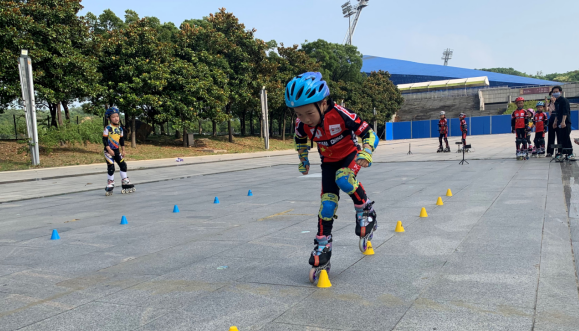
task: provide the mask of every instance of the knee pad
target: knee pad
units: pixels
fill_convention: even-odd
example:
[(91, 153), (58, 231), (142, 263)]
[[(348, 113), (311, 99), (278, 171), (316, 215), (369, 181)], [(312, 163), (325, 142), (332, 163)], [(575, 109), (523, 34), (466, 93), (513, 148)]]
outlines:
[(321, 204), (319, 214), (320, 219), (325, 221), (329, 221), (333, 220), (333, 219), (338, 207), (338, 201), (339, 199), (337, 195), (332, 193), (324, 193), (321, 198)]
[(113, 175), (115, 170), (114, 163), (112, 164), (109, 163), (107, 166), (107, 172), (109, 176), (112, 176)]
[(335, 181), (338, 187), (343, 191), (348, 194), (353, 194), (356, 190), (358, 188), (359, 184), (355, 176), (355, 173), (349, 168), (341, 168), (336, 172), (336, 176)]
[(127, 166), (125, 161), (124, 163), (124, 159), (121, 159), (121, 161), (119, 161), (119, 165), (120, 171), (125, 172), (127, 171)]

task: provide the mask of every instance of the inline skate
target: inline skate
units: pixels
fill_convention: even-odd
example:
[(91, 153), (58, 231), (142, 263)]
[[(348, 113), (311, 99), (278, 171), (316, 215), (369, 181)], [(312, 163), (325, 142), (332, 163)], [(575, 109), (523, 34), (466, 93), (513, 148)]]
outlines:
[(107, 182), (107, 186), (105, 188), (105, 196), (109, 196), (113, 194), (114, 187), (115, 183), (114, 180), (108, 180)]
[(129, 178), (127, 177), (122, 180), (122, 189), (121, 193), (123, 194), (127, 193), (126, 194), (132, 193), (136, 191), (136, 189), (132, 183), (131, 185)]
[(326, 236), (317, 236), (314, 240), (314, 244), (315, 246), (309, 259), (309, 264), (313, 267), (309, 272), (309, 281), (314, 284), (318, 279), (321, 271), (326, 270), (329, 274), (331, 266), (330, 261), (332, 250), (332, 235)]
[(444, 151), (443, 147), (441, 146), (439, 146), (437, 152), (438, 153), (440, 153)]
[(363, 209), (356, 208), (356, 227), (355, 231), (356, 235), (360, 237), (359, 246), (360, 251), (363, 253), (367, 250), (367, 244), (373, 237), (374, 231), (378, 228), (377, 222), (376, 213), (372, 206), (374, 203), (374, 201), (368, 201)]

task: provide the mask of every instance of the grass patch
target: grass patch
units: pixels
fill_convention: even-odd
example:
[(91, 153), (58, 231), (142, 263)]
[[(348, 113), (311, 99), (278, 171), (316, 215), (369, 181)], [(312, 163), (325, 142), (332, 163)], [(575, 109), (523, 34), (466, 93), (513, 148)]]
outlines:
[[(64, 146), (56, 146), (48, 148), (40, 147), (40, 167), (31, 167), (27, 146), (24, 142), (8, 141), (0, 141), (0, 171), (6, 171), (36, 168), (43, 168), (100, 163), (105, 167), (102, 144), (89, 143), (85, 144), (71, 144)], [(182, 147), (182, 139), (175, 139), (170, 136), (152, 136), (144, 143), (138, 143), (136, 148), (130, 148), (130, 140), (126, 142), (125, 147), (127, 161), (198, 156), (214, 154), (202, 151), (200, 147)], [(234, 143), (228, 143), (228, 136), (219, 136), (215, 137), (203, 136), (205, 144), (203, 148), (225, 150), (227, 151), (215, 154), (220, 154), (243, 153), (264, 151), (264, 142), (258, 137), (244, 137), (234, 136)], [(270, 151), (293, 149), (293, 139), (286, 139), (285, 143), (278, 137), (270, 139)]]

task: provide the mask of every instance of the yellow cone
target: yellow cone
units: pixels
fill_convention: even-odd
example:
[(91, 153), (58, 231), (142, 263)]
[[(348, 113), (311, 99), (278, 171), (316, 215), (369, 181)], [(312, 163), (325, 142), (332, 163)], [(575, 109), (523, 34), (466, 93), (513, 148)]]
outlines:
[(326, 270), (322, 270), (319, 275), (319, 279), (317, 285), (317, 287), (322, 288), (328, 288), (332, 286), (331, 282), (330, 281)]
[(419, 217), (425, 218), (429, 216), (428, 215), (425, 208), (423, 207), (421, 210)]
[(398, 221), (395, 229), (395, 232), (405, 232), (405, 230), (403, 226), (401, 221)]
[(446, 196), (451, 197), (452, 197), (452, 193), (450, 189), (448, 189), (446, 195)]
[(375, 254), (370, 241), (368, 241), (367, 244), (367, 248), (365, 252), (364, 251), (363, 255), (373, 255)]
[(436, 205), (442, 206), (443, 205), (443, 201), (442, 201), (441, 197), (438, 197), (438, 199), (436, 203)]
[(229, 329), (229, 331), (239, 331), (237, 327), (235, 326), (231, 326)]

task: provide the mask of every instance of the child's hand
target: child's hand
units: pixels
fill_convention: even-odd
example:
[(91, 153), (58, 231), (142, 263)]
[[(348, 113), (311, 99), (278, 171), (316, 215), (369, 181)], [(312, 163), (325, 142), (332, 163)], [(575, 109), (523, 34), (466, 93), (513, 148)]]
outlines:
[(574, 141), (575, 143), (579, 145), (579, 138), (575, 138)]
[(358, 165), (365, 168), (369, 166), (369, 162), (366, 160), (362, 159), (358, 159), (356, 162)]

